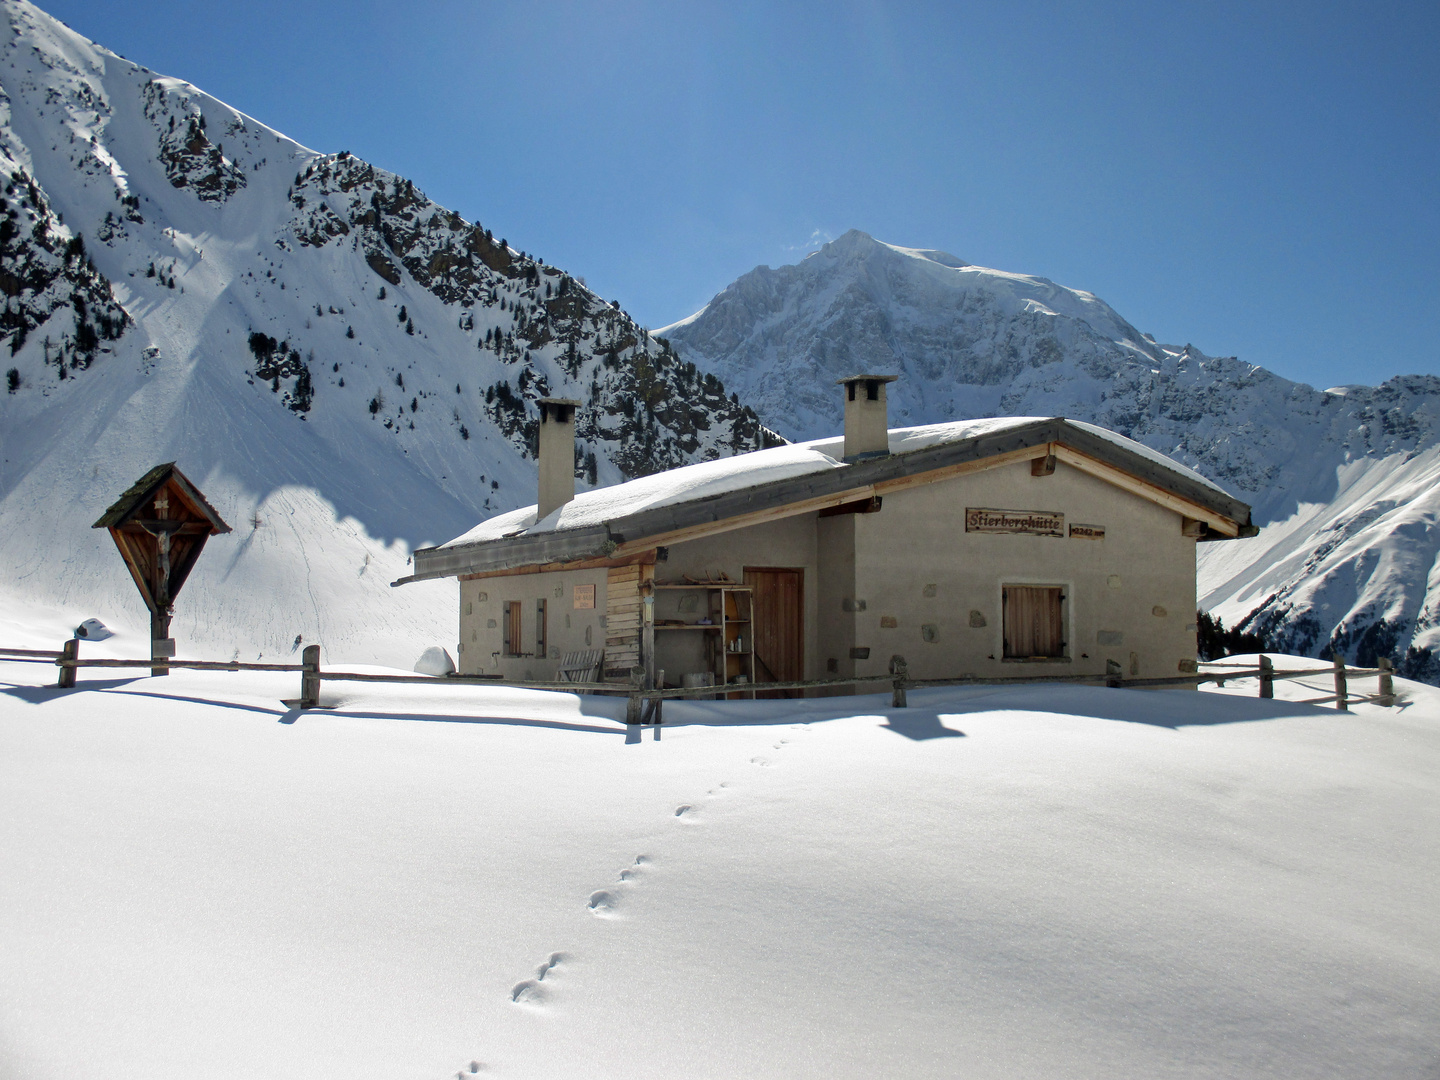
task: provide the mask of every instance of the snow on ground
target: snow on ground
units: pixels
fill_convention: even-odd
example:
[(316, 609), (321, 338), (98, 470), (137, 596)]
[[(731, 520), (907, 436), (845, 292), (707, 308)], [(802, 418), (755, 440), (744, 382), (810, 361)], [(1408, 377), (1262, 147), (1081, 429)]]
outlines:
[[(1418, 1077), (1440, 1068), (1440, 932), (1435, 919), (1440, 863), (1440, 691), (1403, 682), (1400, 708), (1358, 705), (1352, 713), (1254, 696), (1254, 683), (1230, 683), (1221, 694), (1044, 687), (911, 691), (911, 709), (889, 710), (887, 697), (666, 705), (666, 728), (627, 735), (618, 699), (460, 686), (324, 685), (330, 710), (296, 714), (279, 703), (299, 690), (294, 674), (178, 673), (160, 680), (91, 668), (73, 692), (42, 688), (54, 669), (4, 663), (0, 684), (0, 1076), (24, 1080), (79, 1076), (444, 1078), (471, 1074), (520, 1077)], [(1282, 682), (1276, 692), (1297, 700), (1329, 692), (1324, 668), (1311, 688)]]

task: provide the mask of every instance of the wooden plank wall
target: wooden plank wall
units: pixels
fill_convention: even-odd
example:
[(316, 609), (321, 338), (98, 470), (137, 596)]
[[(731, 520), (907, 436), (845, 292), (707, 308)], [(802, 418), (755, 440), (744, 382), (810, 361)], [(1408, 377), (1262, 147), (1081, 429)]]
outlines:
[(607, 572), (606, 611), (606, 645), (603, 675), (607, 678), (624, 678), (629, 676), (631, 669), (641, 664), (641, 591), (642, 569), (648, 569), (653, 573), (653, 566), (630, 565), (609, 568)]

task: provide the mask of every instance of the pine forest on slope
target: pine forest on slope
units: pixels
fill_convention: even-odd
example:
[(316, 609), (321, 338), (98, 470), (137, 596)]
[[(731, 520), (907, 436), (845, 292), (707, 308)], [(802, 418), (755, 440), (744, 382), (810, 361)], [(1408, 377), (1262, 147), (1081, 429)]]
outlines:
[(1191, 347), (1164, 346), (1140, 332), (1096, 296), (1039, 278), (972, 266), (944, 252), (892, 246), (852, 230), (795, 265), (757, 268), (736, 280), (690, 318), (660, 330), (682, 356), (720, 378), (758, 411), (763, 422), (791, 439), (832, 434), (843, 421), (835, 379), (862, 371), (899, 374), (891, 389), (890, 421), (896, 426), (1000, 415), (1060, 415), (1101, 424), (1182, 461), (1251, 502), (1263, 533), (1244, 543), (1200, 545), (1201, 603), (1234, 624), (1262, 633), (1280, 651), (1328, 657), (1333, 649), (1361, 665), (1389, 655), (1409, 676), (1440, 683), (1440, 454), (1440, 378), (1402, 375), (1380, 385), (1317, 390), (1236, 359), (1210, 357)]

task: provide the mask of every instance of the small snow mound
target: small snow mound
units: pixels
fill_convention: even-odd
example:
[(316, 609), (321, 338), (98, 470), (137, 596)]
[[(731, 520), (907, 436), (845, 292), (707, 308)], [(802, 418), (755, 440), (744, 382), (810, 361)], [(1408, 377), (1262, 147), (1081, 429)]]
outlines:
[(113, 633), (99, 619), (90, 618), (83, 621), (75, 630), (75, 637), (87, 640), (100, 641), (112, 637)]
[(438, 677), (445, 677), (457, 670), (453, 660), (446, 649), (433, 645), (425, 650), (415, 664), (413, 670), (418, 673)]

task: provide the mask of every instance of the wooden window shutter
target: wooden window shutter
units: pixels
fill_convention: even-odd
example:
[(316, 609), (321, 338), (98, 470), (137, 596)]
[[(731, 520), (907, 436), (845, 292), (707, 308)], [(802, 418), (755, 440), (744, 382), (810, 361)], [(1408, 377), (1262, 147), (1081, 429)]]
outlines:
[(1004, 658), (1012, 659), (1062, 658), (1065, 654), (1063, 607), (1064, 593), (1060, 587), (1011, 585), (1003, 588), (1003, 638)]
[(537, 602), (536, 615), (537, 619), (536, 628), (536, 657), (544, 658), (547, 654), (547, 600), (541, 597)]
[(503, 653), (507, 656), (516, 656), (521, 655), (522, 640), (522, 604), (517, 601), (508, 601), (504, 603), (503, 634)]

